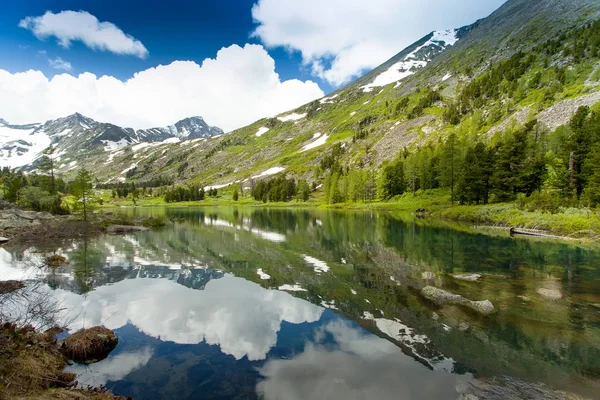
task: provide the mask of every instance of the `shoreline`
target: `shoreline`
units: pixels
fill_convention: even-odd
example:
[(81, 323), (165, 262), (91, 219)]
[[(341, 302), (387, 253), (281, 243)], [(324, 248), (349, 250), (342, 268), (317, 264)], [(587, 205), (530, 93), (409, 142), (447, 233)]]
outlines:
[(289, 202), (267, 203), (246, 199), (237, 202), (226, 198), (221, 198), (190, 202), (169, 203), (153, 201), (138, 201), (137, 206), (131, 202), (105, 203), (101, 210), (128, 208), (183, 208), (206, 207), (240, 207), (274, 209), (306, 209), (352, 211), (367, 211), (371, 210), (404, 213), (415, 215), (417, 210), (426, 210), (418, 215), (422, 218), (456, 223), (467, 226), (477, 231), (496, 229), (508, 231), (512, 229), (537, 231), (540, 235), (531, 235), (553, 240), (563, 240), (571, 242), (594, 243), (600, 242), (600, 218), (597, 212), (585, 209), (568, 209), (562, 213), (554, 213), (522, 210), (514, 203), (499, 203), (483, 205), (451, 205), (442, 198), (425, 195), (403, 196), (398, 200), (349, 203), (327, 204), (317, 199), (306, 202), (293, 201)]

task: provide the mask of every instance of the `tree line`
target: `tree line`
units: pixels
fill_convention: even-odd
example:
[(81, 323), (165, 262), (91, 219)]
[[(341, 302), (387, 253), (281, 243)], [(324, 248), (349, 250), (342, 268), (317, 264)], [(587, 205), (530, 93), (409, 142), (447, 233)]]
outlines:
[(420, 190), (445, 189), (449, 191), (452, 203), (473, 204), (514, 201), (521, 196), (525, 198), (542, 197), (555, 208), (560, 205), (586, 205), (594, 207), (600, 205), (600, 112), (582, 106), (573, 117), (568, 125), (550, 132), (533, 119), (522, 126), (513, 126), (488, 140), (487, 137), (474, 141), (466, 135), (449, 134), (445, 139), (427, 144), (412, 150), (404, 149), (393, 159), (384, 163), (378, 173), (371, 169), (341, 165), (341, 154), (337, 149), (322, 157), (326, 161), (317, 167), (317, 171), (324, 174), (323, 183), (325, 199), (328, 203), (367, 201), (378, 199), (387, 200), (406, 193), (415, 193)]

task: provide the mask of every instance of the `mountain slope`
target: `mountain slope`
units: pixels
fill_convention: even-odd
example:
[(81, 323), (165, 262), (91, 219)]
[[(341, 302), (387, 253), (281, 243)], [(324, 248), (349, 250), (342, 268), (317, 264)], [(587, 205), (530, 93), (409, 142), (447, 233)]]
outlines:
[[(68, 172), (75, 165), (87, 165), (103, 183), (133, 182), (153, 185), (157, 182), (192, 183), (208, 186), (222, 187), (235, 183), (250, 188), (254, 181), (282, 173), (307, 180), (316, 186), (325, 183), (325, 170), (329, 170), (332, 160), (351, 170), (379, 170), (384, 162), (395, 157), (405, 149), (412, 150), (444, 141), (450, 133), (457, 133), (472, 140), (488, 137), (511, 124), (513, 117), (520, 123), (536, 117), (542, 125), (553, 129), (567, 122), (580, 105), (594, 105), (600, 98), (600, 59), (598, 55), (574, 58), (572, 51), (578, 39), (576, 29), (600, 17), (600, 3), (592, 0), (542, 0), (538, 1), (510, 0), (488, 17), (464, 28), (428, 35), (363, 77), (328, 96), (273, 118), (266, 118), (227, 134), (189, 140), (178, 143), (159, 142), (117, 146), (93, 154), (81, 147), (82, 154), (70, 151), (60, 156), (59, 172)], [(515, 63), (517, 74), (492, 87), (493, 96), (475, 95), (499, 68), (512, 68)], [(368, 89), (382, 74), (393, 75), (399, 70), (406, 62), (416, 67), (401, 80), (395, 80), (375, 90)], [(161, 135), (163, 131), (149, 131), (148, 135)], [(456, 111), (455, 118), (447, 118), (450, 111)]]
[(182, 120), (171, 126), (136, 131), (130, 128), (123, 128), (114, 124), (97, 122), (78, 113), (66, 117), (48, 121), (44, 124), (12, 125), (2, 119), (0, 123), (0, 166), (21, 167), (34, 163), (45, 149), (52, 144), (56, 149), (56, 153), (59, 158), (64, 155), (74, 157), (74, 161), (81, 156), (88, 156), (92, 153), (101, 153), (107, 151), (117, 150), (123, 147), (139, 143), (148, 143), (169, 141), (174, 142), (198, 138), (206, 138), (224, 133), (220, 128), (210, 126), (200, 117), (192, 117)]

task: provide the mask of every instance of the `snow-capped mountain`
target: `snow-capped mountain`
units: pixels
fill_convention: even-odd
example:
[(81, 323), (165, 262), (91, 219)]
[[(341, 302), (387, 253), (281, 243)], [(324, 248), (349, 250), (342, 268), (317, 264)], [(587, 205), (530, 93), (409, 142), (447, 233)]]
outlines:
[(382, 65), (356, 81), (365, 92), (371, 92), (374, 88), (384, 86), (396, 82), (399, 86), (401, 81), (412, 75), (429, 64), (434, 58), (449, 48), (453, 46), (468, 33), (479, 24), (479, 21), (475, 23), (458, 29), (453, 29), (442, 31), (436, 31), (432, 32), (407, 48)]
[(208, 125), (201, 117), (191, 117), (180, 121), (171, 126), (141, 130), (135, 130), (131, 128), (125, 128), (109, 123), (102, 123), (77, 113), (66, 117), (48, 121), (42, 124), (12, 125), (0, 118), (0, 166), (7, 166), (12, 168), (23, 167), (34, 163), (51, 144), (55, 146), (57, 156), (66, 155), (80, 155), (101, 150), (110, 151), (134, 144), (148, 142), (175, 142), (200, 138), (207, 138), (224, 133), (220, 128)]

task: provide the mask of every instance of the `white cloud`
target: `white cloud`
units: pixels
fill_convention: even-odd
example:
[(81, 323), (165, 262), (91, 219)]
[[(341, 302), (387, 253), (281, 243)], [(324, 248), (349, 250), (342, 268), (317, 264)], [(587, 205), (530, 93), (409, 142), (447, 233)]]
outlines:
[(98, 77), (88, 72), (76, 76), (61, 74), (49, 79), (41, 72), (32, 70), (13, 74), (0, 69), (0, 108), (3, 118), (12, 123), (40, 122), (78, 112), (95, 119), (133, 128), (145, 128), (168, 125), (192, 115), (201, 115), (211, 124), (228, 130), (246, 125), (266, 116), (271, 116), (294, 108), (324, 95), (318, 85), (311, 81), (288, 80), (282, 82), (275, 70), (275, 62), (262, 46), (246, 44), (243, 48), (236, 45), (221, 49), (215, 59), (207, 59), (200, 65), (190, 61), (179, 61), (138, 72), (130, 80), (122, 81), (111, 76)]
[[(455, 28), (472, 23), (477, 19), (486, 16), (506, 0), (421, 0), (382, 0), (360, 1), (332, 0), (259, 0), (252, 10), (253, 19), (260, 24), (254, 33), (269, 47), (283, 46), (291, 50), (301, 52), (304, 62), (312, 68), (314, 74), (323, 78), (336, 85), (345, 83), (365, 69), (376, 67), (431, 31)], [(330, 61), (330, 66), (325, 66), (325, 61)]]
[(72, 70), (72, 66), (70, 62), (64, 60), (60, 57), (58, 57), (54, 59), (48, 59), (49, 65), (55, 69), (59, 69), (67, 71), (71, 71)]
[(101, 22), (93, 15), (84, 11), (62, 11), (56, 14), (48, 10), (44, 15), (36, 17), (29, 16), (20, 21), (19, 26), (33, 32), (38, 39), (45, 39), (51, 37), (56, 37), (60, 46), (68, 48), (72, 41), (80, 41), (90, 48), (95, 50), (108, 51), (119, 54), (133, 55), (142, 58), (147, 58), (148, 51), (140, 41), (125, 33), (111, 22)]

